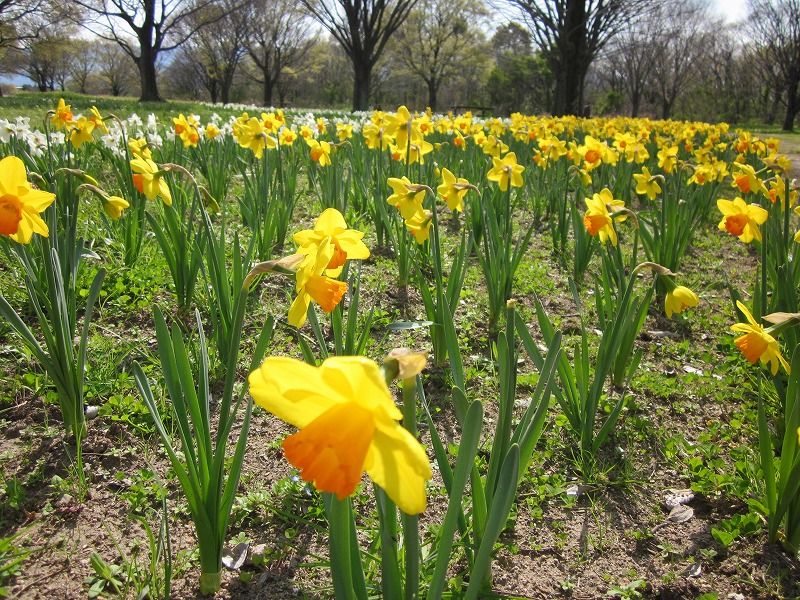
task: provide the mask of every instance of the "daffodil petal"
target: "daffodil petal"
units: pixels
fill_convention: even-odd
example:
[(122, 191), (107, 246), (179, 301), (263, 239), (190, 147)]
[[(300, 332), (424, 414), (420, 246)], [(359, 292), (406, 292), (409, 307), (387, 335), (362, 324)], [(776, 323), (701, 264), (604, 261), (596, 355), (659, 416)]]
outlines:
[(299, 428), (303, 428), (330, 408), (347, 400), (323, 382), (320, 370), (316, 367), (288, 357), (269, 357), (255, 370), (249, 375), (250, 393), (256, 403), (284, 421)]

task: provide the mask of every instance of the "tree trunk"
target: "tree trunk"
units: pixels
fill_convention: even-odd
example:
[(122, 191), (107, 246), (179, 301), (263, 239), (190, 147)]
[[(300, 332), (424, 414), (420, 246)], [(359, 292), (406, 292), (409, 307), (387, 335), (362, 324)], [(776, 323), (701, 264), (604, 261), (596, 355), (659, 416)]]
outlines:
[(432, 77), (426, 80), (428, 90), (428, 106), (434, 114), (437, 110), (437, 95), (439, 83), (438, 79), (436, 77)]
[(365, 111), (369, 108), (370, 88), (372, 65), (367, 61), (358, 60), (353, 59), (354, 80), (353, 97), (353, 111)]
[(641, 98), (641, 94), (639, 90), (635, 90), (631, 92), (631, 118), (637, 118), (639, 110)]
[(218, 100), (218, 83), (216, 79), (211, 79), (209, 82), (208, 89), (210, 97), (211, 104), (216, 104)]
[(263, 96), (263, 107), (269, 107), (272, 105), (272, 101), (274, 85), (274, 81), (270, 78), (269, 74), (265, 69), (264, 73)]
[(786, 115), (782, 127), (782, 131), (793, 131), (795, 118), (800, 108), (800, 98), (798, 98), (798, 87), (800, 82), (796, 79), (787, 83), (787, 104)]
[(566, 9), (564, 31), (559, 41), (558, 54), (558, 65), (554, 111), (557, 116), (570, 115), (580, 115), (582, 107), (580, 106), (583, 83), (583, 75), (586, 70), (586, 34), (585, 5), (584, 0), (568, 0)]
[(774, 89), (772, 92), (772, 102), (769, 111), (766, 116), (765, 121), (766, 124), (771, 125), (773, 124), (776, 118), (779, 105), (782, 95), (782, 90)]
[(138, 64), (141, 82), (141, 91), (140, 102), (158, 102), (162, 101), (158, 92), (157, 79), (155, 65), (155, 59), (151, 49), (143, 48)]

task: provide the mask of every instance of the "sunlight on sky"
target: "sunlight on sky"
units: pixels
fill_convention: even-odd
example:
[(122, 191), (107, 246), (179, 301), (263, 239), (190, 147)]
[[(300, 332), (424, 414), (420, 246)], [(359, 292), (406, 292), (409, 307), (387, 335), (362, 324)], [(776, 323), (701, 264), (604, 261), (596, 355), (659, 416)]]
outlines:
[(727, 22), (733, 22), (741, 20), (745, 18), (747, 11), (746, 0), (715, 0), (716, 8), (718, 12), (724, 16)]

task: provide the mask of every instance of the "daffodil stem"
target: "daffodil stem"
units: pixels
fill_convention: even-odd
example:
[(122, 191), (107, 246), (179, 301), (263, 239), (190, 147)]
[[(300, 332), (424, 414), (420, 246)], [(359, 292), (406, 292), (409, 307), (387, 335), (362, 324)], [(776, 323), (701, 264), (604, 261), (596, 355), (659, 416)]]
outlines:
[(390, 600), (399, 599), (402, 586), (402, 580), (397, 552), (398, 540), (398, 522), (396, 505), (378, 485), (374, 484), (373, 486), (378, 513), (381, 541), (381, 585), (384, 599)]
[(760, 318), (768, 312), (767, 305), (767, 272), (768, 268), (767, 261), (768, 257), (767, 246), (767, 236), (769, 235), (765, 227), (765, 230), (761, 242), (761, 270), (760, 275), (761, 279), (760, 300), (760, 305), (757, 318)]
[(355, 533), (355, 527), (350, 497), (340, 500), (333, 493), (324, 493), (324, 502), (330, 527), (329, 545), (331, 573), (334, 589), (334, 597), (338, 600), (366, 600), (367, 596), (362, 563)]
[[(406, 567), (405, 600), (413, 600), (419, 597), (419, 579), (420, 575), (419, 564), (419, 541), (418, 516), (403, 513), (402, 518), (404, 541), (405, 563)], [(407, 431), (416, 438), (417, 434), (416, 415), (417, 383), (419, 375), (402, 381), (403, 405), (403, 424)]]

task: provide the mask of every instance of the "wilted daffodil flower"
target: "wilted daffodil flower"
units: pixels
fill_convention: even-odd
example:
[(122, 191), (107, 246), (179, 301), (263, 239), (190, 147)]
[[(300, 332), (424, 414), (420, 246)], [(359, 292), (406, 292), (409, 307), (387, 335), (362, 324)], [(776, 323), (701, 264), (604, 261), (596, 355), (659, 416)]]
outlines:
[(303, 479), (313, 483), (319, 490), (336, 494), (339, 501), (354, 493), (364, 471), (406, 514), (418, 514), (426, 509), (425, 482), (433, 476), (427, 457), (421, 445), (399, 422), (403, 415), (393, 401), (379, 366), (372, 360), (362, 357), (330, 357), (318, 368), (288, 357), (270, 357), (249, 376), (250, 392), (256, 403), (286, 422), (299, 428), (299, 432), (286, 438), (283, 443), (286, 459), (300, 470)]
[(767, 220), (769, 213), (763, 208), (755, 203), (747, 205), (742, 198), (736, 197), (733, 201), (722, 199), (717, 200), (717, 207), (723, 215), (723, 219), (719, 222), (718, 227), (721, 231), (727, 231), (732, 235), (738, 237), (743, 243), (749, 243), (754, 239), (761, 241), (762, 237), (759, 226)]
[(751, 364), (755, 364), (759, 359), (764, 366), (769, 362), (771, 374), (776, 375), (781, 365), (788, 374), (791, 368), (781, 353), (777, 340), (773, 337), (772, 333), (776, 333), (776, 326), (770, 327), (766, 329), (756, 321), (745, 305), (738, 300), (736, 306), (746, 317), (748, 323), (737, 323), (730, 327), (732, 331), (746, 334), (737, 338), (733, 341)]
[(288, 316), (288, 324), (299, 328), (305, 323), (309, 306), (312, 300), (318, 303), (325, 313), (329, 313), (338, 305), (347, 289), (347, 284), (323, 275), (335, 253), (330, 238), (325, 238), (319, 245), (316, 252), (307, 256), (305, 260), (300, 264), (296, 274), (296, 286), (297, 296), (290, 308)]
[(333, 277), (338, 276), (347, 259), (356, 259), (361, 260), (369, 258), (371, 252), (362, 241), (364, 233), (353, 229), (349, 229), (345, 220), (341, 213), (333, 208), (328, 208), (320, 214), (313, 229), (301, 231), (294, 235), (294, 239), (298, 246), (298, 254), (315, 254), (321, 243), (327, 239), (333, 249), (332, 256), (326, 268), (326, 275)]
[(517, 164), (516, 156), (514, 152), (510, 152), (504, 156), (502, 160), (496, 157), (492, 157), (493, 163), (493, 167), (487, 174), (487, 179), (498, 183), (500, 190), (504, 192), (508, 189), (509, 183), (514, 187), (521, 187), (523, 184), (522, 172), (526, 169), (521, 165)]
[(0, 234), (5, 235), (17, 242), (25, 244), (29, 243), (34, 232), (46, 237), (49, 233), (48, 226), (39, 215), (55, 200), (55, 194), (31, 188), (27, 178), (27, 174), (23, 161), (15, 156), (9, 156), (0, 160)]

